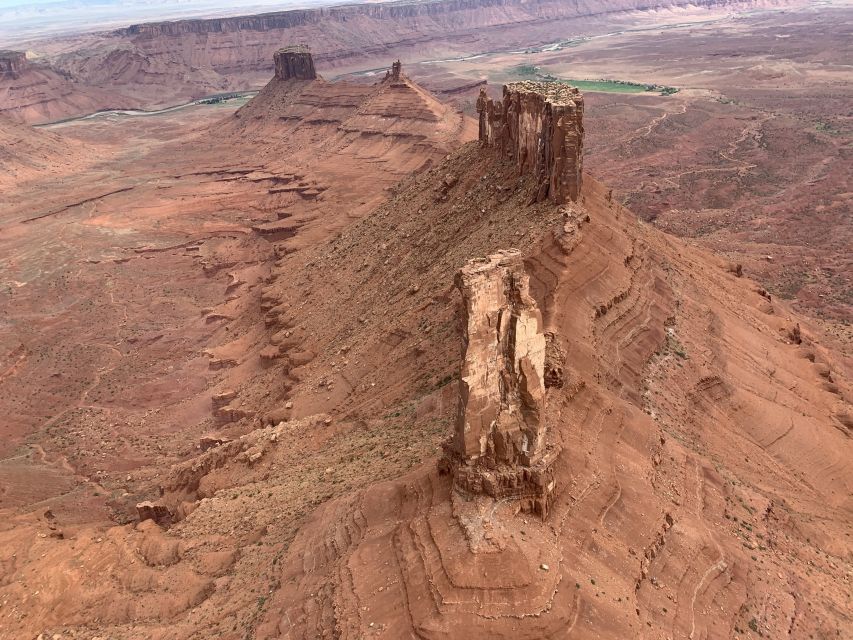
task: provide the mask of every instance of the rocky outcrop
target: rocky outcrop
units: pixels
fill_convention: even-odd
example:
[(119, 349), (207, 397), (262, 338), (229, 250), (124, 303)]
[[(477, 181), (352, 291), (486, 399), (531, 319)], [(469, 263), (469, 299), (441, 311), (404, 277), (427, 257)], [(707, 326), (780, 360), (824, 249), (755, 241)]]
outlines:
[(402, 75), (402, 65), (399, 59), (396, 62), (392, 63), (391, 69), (386, 72), (385, 80), (389, 80), (392, 82), (400, 82)]
[(17, 78), (27, 67), (26, 53), (20, 51), (2, 50), (0, 53), (0, 78)]
[(546, 197), (559, 204), (577, 200), (582, 183), (583, 123), (583, 96), (577, 89), (561, 83), (524, 81), (503, 86), (503, 100), (495, 101), (487, 97), (484, 87), (476, 104), (479, 117), (479, 137), (482, 145), (494, 147), (511, 158), (517, 165), (520, 173), (534, 176), (538, 185), (536, 200), (542, 202)]
[(146, 501), (137, 504), (136, 507), (139, 522), (143, 522), (146, 520), (151, 520), (162, 526), (170, 526), (173, 520), (173, 515), (171, 511), (167, 506), (157, 502)]
[(276, 51), (274, 55), (275, 71), (275, 77), (282, 80), (298, 79), (305, 80), (312, 80), (317, 78), (311, 53), (305, 45), (296, 45), (283, 48)]
[(456, 276), (456, 285), (462, 294), (464, 309), (464, 353), (460, 379), (460, 396), (454, 436), (441, 463), (442, 471), (453, 473), (456, 489), (473, 494), (486, 494), (497, 499), (514, 498), (522, 501), (522, 508), (546, 516), (550, 505), (554, 487), (551, 465), (557, 453), (546, 446), (542, 416), (545, 396), (544, 373), (546, 343), (541, 314), (529, 291), (529, 281), (519, 250), (506, 250), (485, 258), (470, 261)]

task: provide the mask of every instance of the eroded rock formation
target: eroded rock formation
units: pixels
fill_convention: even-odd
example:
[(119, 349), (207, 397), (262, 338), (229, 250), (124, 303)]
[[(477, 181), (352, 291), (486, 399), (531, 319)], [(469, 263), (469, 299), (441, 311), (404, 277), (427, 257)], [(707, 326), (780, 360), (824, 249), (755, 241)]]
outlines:
[(551, 467), (556, 453), (546, 447), (542, 417), (545, 396), (544, 373), (546, 343), (541, 314), (529, 291), (529, 281), (519, 250), (505, 250), (486, 258), (471, 260), (456, 276), (456, 284), (463, 296), (464, 314), (464, 352), (460, 381), (460, 396), (454, 437), (448, 447), (442, 465), (444, 471), (453, 473), (455, 486), (463, 492), (489, 495), (497, 499), (514, 498), (522, 501), (522, 508), (546, 516), (551, 502), (554, 485)]
[(317, 78), (311, 53), (305, 45), (295, 45), (282, 48), (274, 53), (275, 73), (276, 78), (283, 80), (295, 79), (312, 80)]
[(518, 167), (520, 173), (534, 175), (538, 183), (537, 202), (548, 197), (557, 204), (578, 200), (582, 182), (583, 126), (583, 97), (579, 90), (562, 83), (524, 81), (503, 86), (503, 100), (493, 101), (482, 88), (476, 105), (479, 115), (479, 137), (482, 144), (494, 147), (511, 157)]
[(27, 62), (25, 53), (20, 51), (4, 50), (0, 50), (0, 77), (16, 78), (27, 68)]
[(389, 79), (393, 82), (397, 82), (401, 81), (402, 67), (401, 61), (399, 59), (392, 64), (391, 69), (386, 72), (385, 80)]
[(143, 522), (146, 520), (152, 520), (162, 526), (168, 526), (172, 523), (173, 515), (171, 511), (167, 506), (157, 502), (146, 501), (137, 504), (136, 507), (139, 522)]

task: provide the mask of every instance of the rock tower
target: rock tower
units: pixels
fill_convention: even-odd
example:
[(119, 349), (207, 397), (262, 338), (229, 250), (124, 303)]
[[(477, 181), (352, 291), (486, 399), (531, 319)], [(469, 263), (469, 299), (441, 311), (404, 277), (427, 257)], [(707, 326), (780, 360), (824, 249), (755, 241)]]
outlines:
[(275, 77), (282, 80), (297, 79), (308, 80), (312, 80), (317, 78), (312, 56), (308, 48), (304, 45), (295, 45), (282, 48), (274, 53), (275, 71)]
[(583, 96), (578, 90), (563, 83), (526, 81), (504, 85), (502, 101), (489, 99), (483, 87), (477, 102), (479, 117), (479, 139), (483, 145), (496, 148), (514, 161), (522, 174), (534, 174), (538, 185), (536, 197), (538, 202), (548, 198), (559, 204), (577, 200), (582, 184), (583, 122)]
[(20, 51), (0, 50), (0, 78), (7, 77), (14, 79), (18, 78), (28, 66), (25, 52)]
[(399, 59), (392, 64), (391, 69), (386, 72), (385, 79), (394, 82), (400, 82), (402, 73), (402, 65)]
[(447, 447), (441, 465), (442, 472), (452, 473), (457, 490), (471, 494), (485, 494), (497, 499), (520, 499), (522, 509), (546, 516), (551, 503), (554, 486), (551, 464), (557, 455), (546, 447), (543, 426), (545, 341), (541, 314), (529, 291), (529, 280), (519, 250), (505, 250), (483, 259), (472, 260), (457, 273), (456, 284), (462, 295), (464, 308), (464, 352), (460, 378), (460, 396), (454, 435)]

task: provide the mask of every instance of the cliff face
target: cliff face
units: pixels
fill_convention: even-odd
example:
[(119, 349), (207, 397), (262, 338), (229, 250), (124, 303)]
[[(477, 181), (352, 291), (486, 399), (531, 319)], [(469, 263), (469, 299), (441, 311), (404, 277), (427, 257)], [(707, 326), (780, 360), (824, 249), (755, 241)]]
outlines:
[(516, 163), (521, 174), (535, 174), (539, 187), (535, 200), (541, 201), (548, 197), (557, 204), (577, 200), (582, 184), (583, 120), (583, 95), (576, 89), (560, 83), (520, 82), (504, 86), (503, 101), (494, 101), (488, 98), (483, 87), (477, 105), (480, 120), (479, 135), (482, 145), (494, 147), (511, 157)]
[(120, 107), (126, 104), (120, 95), (100, 88), (82, 85), (71, 81), (64, 73), (41, 61), (35, 63), (28, 60), (24, 51), (0, 51), (0, 115), (15, 122), (38, 123), (61, 118), (73, 113), (88, 113), (107, 106)]
[(294, 46), (281, 49), (274, 53), (275, 77), (282, 80), (297, 79), (308, 80), (312, 80), (317, 78), (312, 57), (307, 48), (303, 46)]
[[(563, 2), (556, 0), (431, 0), (423, 2), (390, 2), (370, 4), (355, 4), (309, 9), (301, 9), (252, 15), (204, 19), (193, 19), (135, 24), (115, 31), (115, 35), (136, 37), (177, 36), (188, 34), (215, 34), (242, 31), (268, 31), (299, 28), (324, 23), (344, 23), (367, 20), (398, 21), (436, 20), (454, 19), (461, 14), (480, 12), (489, 23), (495, 20), (493, 16), (508, 12), (521, 11), (532, 17), (561, 17), (628, 10), (642, 10), (648, 7), (647, 3), (636, 0), (607, 0), (596, 3), (595, 9), (578, 0)], [(710, 7), (738, 4), (727, 0), (700, 0), (689, 4)], [(671, 0), (659, 3), (658, 8), (686, 5), (678, 0)]]
[[(435, 0), (427, 2), (411, 2), (368, 4), (358, 4), (268, 13), (255, 15), (207, 19), (195, 19), (165, 22), (136, 24), (124, 29), (119, 29), (114, 33), (124, 36), (139, 36), (152, 37), (164, 35), (175, 36), (190, 34), (225, 33), (239, 31), (265, 31), (303, 27), (324, 22), (344, 23), (357, 19), (392, 20), (435, 18), (470, 11), (507, 8), (522, 4), (519, 0)], [(532, 12), (546, 6), (556, 4), (551, 0), (540, 0), (528, 4)], [(572, 10), (578, 10), (578, 5), (572, 3)]]
[(0, 78), (17, 78), (27, 67), (26, 53), (18, 51), (0, 51)]

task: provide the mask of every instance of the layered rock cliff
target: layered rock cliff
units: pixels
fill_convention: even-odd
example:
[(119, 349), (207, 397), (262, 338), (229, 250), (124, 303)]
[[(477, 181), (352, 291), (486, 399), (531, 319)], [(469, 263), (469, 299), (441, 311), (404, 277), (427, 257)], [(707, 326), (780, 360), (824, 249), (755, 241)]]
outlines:
[(317, 78), (312, 56), (307, 47), (303, 45), (296, 45), (279, 49), (274, 55), (275, 73), (275, 77), (282, 80), (297, 79), (308, 80), (312, 80)]
[[(193, 19), (135, 24), (115, 31), (115, 35), (136, 37), (178, 36), (188, 34), (217, 34), (242, 31), (264, 32), (285, 29), (294, 29), (324, 23), (342, 24), (357, 21), (379, 20), (384, 21), (453, 20), (458, 27), (463, 23), (458, 16), (479, 13), (484, 23), (510, 22), (502, 19), (512, 12), (521, 12), (532, 20), (646, 9), (649, 4), (636, 0), (609, 0), (597, 3), (594, 8), (580, 1), (564, 2), (553, 0), (430, 0), (425, 2), (419, 1), (351, 4), (248, 15), (205, 19)], [(699, 0), (688, 4), (704, 7), (743, 4), (729, 0)], [(659, 9), (688, 5), (678, 0), (667, 0), (656, 5)]]
[(538, 186), (536, 200), (541, 201), (548, 197), (557, 204), (577, 200), (582, 185), (583, 123), (583, 97), (577, 89), (561, 83), (528, 81), (504, 85), (503, 100), (495, 101), (487, 97), (484, 87), (476, 104), (479, 115), (479, 137), (482, 145), (494, 147), (512, 158), (521, 174), (534, 173)]
[(0, 52), (0, 78), (17, 78), (25, 69), (27, 65), (27, 60), (24, 52), (18, 51), (4, 50)]
[[(456, 638), (462, 628), (470, 640), (565, 638), (731, 638), (758, 627), (766, 637), (808, 637), (815, 627), (849, 629), (835, 607), (844, 599), (842, 569), (813, 578), (813, 540), (834, 544), (849, 518), (837, 478), (850, 478), (849, 437), (829, 424), (834, 399), (825, 394), (820, 416), (813, 409), (821, 382), (778, 330), (784, 327), (785, 306), (767, 312), (767, 299), (697, 249), (640, 224), (595, 180), (585, 176), (579, 199), (556, 206), (549, 198), (530, 204), (541, 188), (533, 169), (523, 172), (491, 147), (470, 145), (421, 177), (401, 185), (395, 198), (333, 240), (285, 258), (273, 288), (317, 356), (291, 393), (296, 407), (323, 402), (358, 432), (387, 433), (399, 423), (404, 431), (381, 454), (392, 459), (427, 432), (454, 434), (437, 472), (431, 460), (404, 477), (378, 483), (319, 508), (289, 546), (257, 637), (388, 637)], [(796, 614), (798, 601), (789, 595), (792, 581), (822, 604), (813, 617)], [(465, 338), (462, 371), (457, 351), (460, 327)], [(805, 505), (826, 515), (818, 528)], [(462, 297), (448, 287), (455, 276)], [(324, 391), (336, 371), (334, 393)], [(549, 445), (559, 452), (548, 465)], [(809, 484), (788, 480), (808, 474)], [(496, 253), (511, 245), (522, 251)]]

